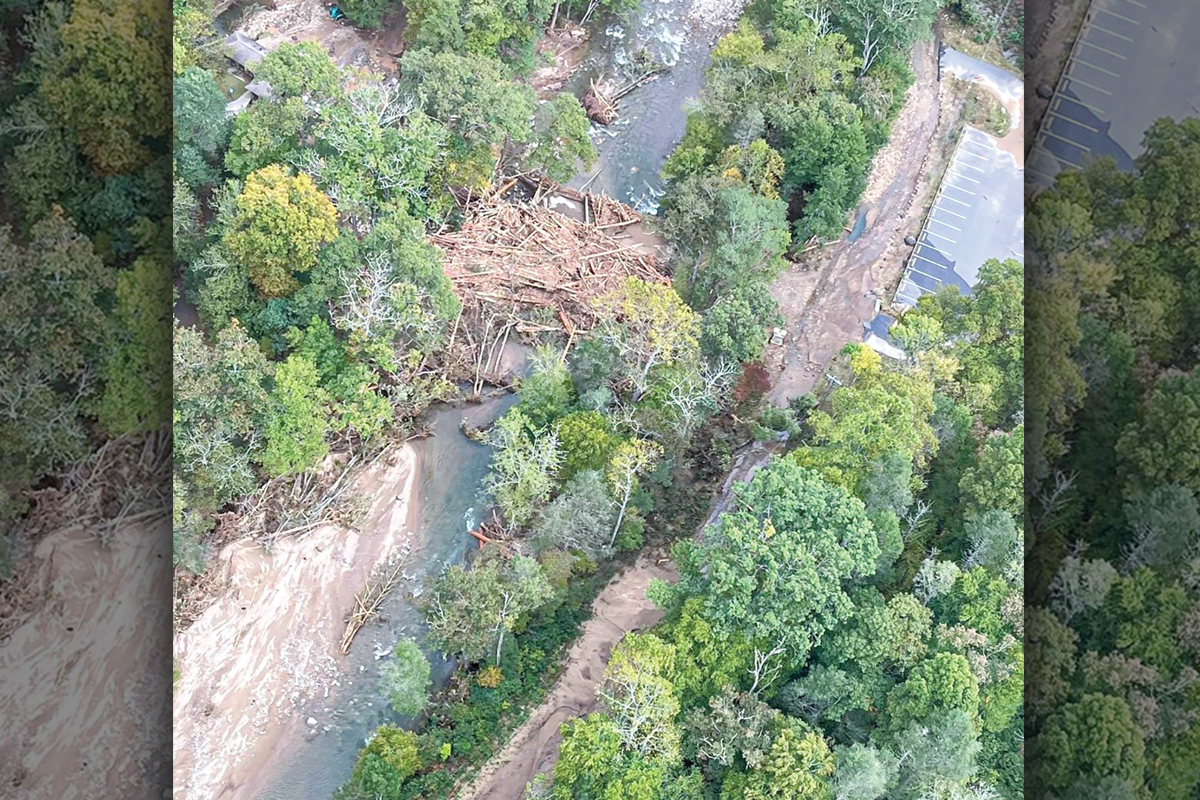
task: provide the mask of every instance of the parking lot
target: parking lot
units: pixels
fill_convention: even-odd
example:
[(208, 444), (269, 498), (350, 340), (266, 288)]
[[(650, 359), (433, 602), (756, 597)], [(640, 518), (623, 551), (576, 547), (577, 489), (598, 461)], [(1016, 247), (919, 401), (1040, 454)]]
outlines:
[(1049, 186), (1059, 171), (1084, 165), (1085, 159), (1113, 156), (1119, 168), (1132, 169), (1134, 158), (1141, 152), (1144, 132), (1156, 118), (1167, 116), (1177, 119), (1200, 114), (1200, 40), (1193, 33), (1200, 28), (1200, 2), (1155, 2), (1151, 0), (1093, 0), (1030, 154), (1026, 179), (1042, 186)]
[(977, 280), (980, 267), (990, 258), (1023, 260), (1024, 244), (1022, 171), (1013, 156), (998, 147), (995, 139), (978, 129), (967, 127), (960, 138), (924, 226), (907, 264), (896, 294), (895, 305), (913, 307), (922, 294), (935, 292), (943, 285), (956, 285), (967, 295)]

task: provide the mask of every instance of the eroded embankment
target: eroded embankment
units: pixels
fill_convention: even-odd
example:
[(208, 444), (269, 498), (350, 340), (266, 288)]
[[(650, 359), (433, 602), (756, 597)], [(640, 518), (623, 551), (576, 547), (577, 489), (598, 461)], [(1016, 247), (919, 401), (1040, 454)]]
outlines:
[(212, 798), (253, 798), (260, 789), (265, 764), (279, 756), (279, 743), (297, 738), (284, 735), (304, 702), (327, 692), (340, 671), (338, 650), (346, 614), (370, 574), (390, 557), (403, 552), (415, 526), (417, 451), (408, 444), (363, 471), (356, 479), (355, 490), (368, 498), (370, 511), (360, 533), (326, 525), (300, 538), (281, 541), (268, 553), (255, 542), (243, 541), (226, 546), (218, 558), (226, 589), (198, 620), (175, 638), (174, 649), (179, 675), (173, 702), (175, 797), (196, 800)]

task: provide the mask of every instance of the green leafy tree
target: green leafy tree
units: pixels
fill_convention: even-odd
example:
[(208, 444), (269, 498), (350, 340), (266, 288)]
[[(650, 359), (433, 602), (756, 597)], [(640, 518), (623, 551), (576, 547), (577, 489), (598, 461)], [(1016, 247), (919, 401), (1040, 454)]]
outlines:
[(95, 365), (103, 362), (111, 323), (104, 313), (102, 293), (112, 285), (112, 274), (106, 271), (88, 239), (80, 233), (57, 206), (48, 217), (34, 224), (24, 246), (15, 241), (9, 228), (0, 228), (0, 387), (5, 399), (0, 421), (0, 462), (5, 477), (0, 484), (0, 521), (24, 511), (23, 492), (45, 473), (84, 455), (89, 441), (84, 421), (96, 413), (99, 387), (90, 374)]
[(597, 308), (604, 322), (599, 336), (617, 352), (620, 373), (633, 385), (632, 399), (636, 404), (651, 387), (651, 373), (656, 367), (675, 364), (695, 365), (698, 358), (698, 318), (681, 300), (676, 293), (635, 278), (628, 278), (620, 288), (598, 299)]
[(559, 419), (557, 432), (563, 458), (559, 476), (563, 480), (568, 480), (578, 473), (589, 470), (603, 471), (619, 442), (608, 419), (597, 411), (575, 411)]
[(342, 73), (321, 45), (313, 42), (283, 42), (269, 53), (255, 65), (255, 77), (270, 84), (273, 93), (282, 98), (301, 98), (308, 97), (318, 102), (329, 100), (338, 96), (342, 88)]
[(960, 710), (974, 718), (978, 715), (979, 697), (978, 683), (966, 658), (956, 653), (937, 653), (912, 669), (906, 679), (889, 693), (887, 700), (888, 712), (893, 729), (900, 729), (913, 721), (923, 720), (936, 710)]
[(268, 382), (274, 368), (236, 319), (208, 344), (199, 330), (175, 324), (173, 353), (174, 399), (173, 439), (175, 462), (175, 498), (179, 505), (176, 533), (177, 541), (187, 542), (212, 526), (207, 517), (228, 501), (252, 491), (257, 482), (251, 465), (261, 454), (270, 401)]
[(758, 471), (750, 482), (735, 488), (736, 511), (729, 511), (705, 531), (703, 542), (681, 542), (675, 549), (682, 595), (703, 598), (706, 614), (722, 633), (742, 632), (755, 646), (753, 691), (768, 682), (783, 658), (800, 664), (827, 632), (851, 613), (852, 605), (843, 583), (874, 573), (879, 548), (861, 502), (787, 459), (777, 459)]
[(1120, 437), (1117, 446), (1128, 490), (1147, 490), (1159, 485), (1172, 484), (1184, 486), (1196, 493), (1200, 493), (1200, 387), (1200, 375), (1170, 374), (1159, 379), (1151, 391), (1144, 412), (1139, 420), (1130, 424)]
[(432, 684), (430, 678), (430, 664), (416, 643), (410, 639), (400, 639), (394, 649), (394, 660), (386, 662), (381, 673), (387, 696), (392, 707), (397, 713), (411, 716), (419, 713), (426, 707), (428, 700), (427, 693)]
[(561, 461), (560, 449), (557, 437), (552, 433), (531, 433), (529, 423), (519, 407), (508, 411), (487, 434), (487, 441), (494, 449), (491, 470), (484, 480), (485, 490), (496, 499), (510, 528), (523, 528), (531, 522), (540, 508), (548, 502), (555, 483), (555, 477)]
[(236, 260), (249, 270), (250, 280), (265, 298), (287, 296), (300, 287), (294, 275), (308, 273), (315, 264), (319, 247), (335, 238), (337, 231), (337, 213), (329, 199), (314, 186), (311, 179), (304, 173), (291, 177), (281, 166), (273, 165), (250, 174), (236, 202), (236, 208), (222, 241)]
[(731, 686), (725, 686), (720, 693), (709, 698), (707, 708), (696, 707), (688, 710), (684, 725), (687, 746), (694, 754), (695, 759), (701, 762), (711, 762), (722, 767), (731, 767), (742, 764), (751, 769), (757, 769), (764, 764), (775, 732), (781, 727), (782, 714), (748, 693), (735, 691)]
[(548, 505), (533, 529), (532, 540), (539, 551), (558, 549), (582, 552), (594, 559), (609, 557), (611, 553), (611, 536), (615, 508), (601, 472), (594, 470), (585, 470), (572, 477), (555, 500)]
[(609, 540), (609, 548), (614, 545), (625, 521), (630, 502), (638, 489), (640, 476), (646, 474), (662, 454), (662, 446), (644, 439), (632, 439), (620, 443), (614, 451), (606, 472), (606, 477), (610, 491), (617, 505), (617, 514)]
[(824, 739), (817, 733), (797, 721), (781, 729), (775, 737), (761, 767), (751, 770), (744, 780), (731, 785), (728, 780), (721, 796), (723, 800), (821, 800), (829, 796), (830, 782), (835, 772), (835, 759)]
[(1145, 742), (1127, 702), (1121, 698), (1107, 695), (1087, 694), (1075, 702), (1067, 703), (1048, 717), (1040, 733), (1030, 744), (1032, 768), (1040, 780), (1035, 783), (1050, 791), (1062, 791), (1081, 780), (1095, 782), (1111, 776), (1141, 786), (1145, 770)]
[(884, 367), (879, 354), (864, 345), (849, 345), (847, 349), (853, 382), (833, 393), (829, 410), (817, 409), (810, 414), (808, 422), (813, 430), (813, 446), (797, 449), (792, 456), (800, 464), (820, 470), (828, 479), (854, 490), (871, 463), (889, 453), (904, 452), (917, 466), (923, 466), (937, 447), (937, 438), (929, 422), (934, 409), (932, 384), (922, 376)]
[(674, 669), (675, 649), (653, 634), (630, 633), (614, 648), (605, 671), (603, 683), (597, 691), (597, 697), (606, 709), (624, 748), (650, 759), (662, 758), (672, 763), (678, 758), (680, 733), (676, 726), (679, 704), (671, 678)]
[(451, 565), (434, 582), (429, 592), (421, 598), (421, 607), (428, 624), (431, 644), (443, 652), (462, 655), (467, 661), (478, 662), (492, 655), (498, 664), (506, 633), (520, 631), (531, 612), (547, 600), (551, 590), (541, 567), (536, 560), (516, 555), (510, 560), (487, 558), (468, 569), (460, 565)]
[(117, 274), (116, 305), (111, 315), (110, 340), (103, 368), (104, 390), (97, 413), (105, 429), (114, 434), (152, 431), (164, 426), (170, 418), (172, 388), (168, 376), (170, 368), (170, 332), (168, 326), (171, 304), (170, 275), (163, 257), (143, 256), (135, 260), (130, 269)]
[(529, 141), (533, 134), (528, 122), (535, 110), (531, 89), (504, 79), (498, 62), (493, 59), (468, 56), (447, 51), (436, 53), (426, 49), (414, 49), (406, 52), (401, 64), (403, 90), (418, 98), (423, 111), (454, 133), (447, 178), (454, 185), (468, 185), (489, 180), (495, 159), (491, 148), (504, 144), (508, 140), (519, 144)]
[(884, 796), (898, 769), (893, 755), (870, 745), (855, 743), (848, 746), (834, 748), (837, 761), (833, 784), (833, 800), (875, 800)]
[(1019, 426), (1010, 433), (995, 432), (986, 439), (975, 464), (964, 471), (960, 484), (964, 514), (969, 515), (982, 513), (990, 509), (998, 509), (1012, 515), (1021, 514), (1023, 503), (1024, 473), (1024, 426)]
[(384, 725), (378, 728), (367, 745), (360, 753), (349, 786), (350, 792), (346, 793), (351, 797), (371, 797), (391, 800), (401, 798), (400, 786), (421, 768), (416, 734), (391, 725)]
[(76, 134), (80, 147), (98, 173), (105, 176), (134, 171), (155, 158), (146, 141), (167, 136), (171, 128), (171, 100), (167, 90), (172, 72), (170, 57), (162, 46), (170, 29), (169, 11), (163, 4), (149, 1), (79, 0), (71, 4), (70, 16), (58, 37), (59, 47), (38, 88), (57, 114)]
[(563, 726), (559, 757), (554, 767), (552, 797), (556, 800), (605, 800), (609, 798), (630, 798), (634, 800), (653, 800), (662, 796), (666, 771), (663, 761), (647, 759), (625, 749), (616, 724), (607, 714), (593, 713), (585, 717), (567, 721)]
[(225, 158), (225, 167), (236, 176), (243, 179), (253, 172), (273, 164), (288, 163), (299, 156), (301, 134), (306, 129), (307, 112), (303, 102), (299, 97), (259, 100), (234, 117)]
[(399, 4), (394, 0), (341, 0), (340, 7), (349, 19), (357, 25), (370, 29), (380, 29), (387, 14), (399, 8)]
[(533, 353), (530, 372), (520, 383), (521, 409), (531, 426), (538, 429), (547, 428), (566, 412), (573, 399), (573, 389), (568, 371), (559, 354), (547, 347), (540, 347)]
[(216, 159), (222, 155), (229, 139), (230, 125), (225, 110), (226, 100), (212, 74), (206, 70), (194, 66), (188, 68), (173, 81), (174, 134), (177, 144), (190, 144), (208, 159)]
[(895, 787), (889, 792), (889, 796), (916, 800), (924, 797), (959, 796), (976, 773), (981, 746), (971, 716), (960, 709), (935, 711), (925, 719), (912, 721), (895, 736), (894, 746), (900, 768)]
[(570, 92), (560, 92), (548, 101), (540, 105), (535, 118), (535, 136), (532, 148), (524, 158), (526, 166), (544, 172), (551, 180), (565, 182), (581, 170), (590, 168), (597, 156), (589, 135), (590, 123), (581, 103)]
[(271, 413), (265, 429), (266, 443), (262, 456), (262, 464), (272, 476), (292, 475), (316, 466), (328, 452), (326, 437), (328, 430), (329, 396), (319, 385), (316, 364), (310, 359), (294, 353), (276, 367), (274, 375), (275, 383), (271, 399)]

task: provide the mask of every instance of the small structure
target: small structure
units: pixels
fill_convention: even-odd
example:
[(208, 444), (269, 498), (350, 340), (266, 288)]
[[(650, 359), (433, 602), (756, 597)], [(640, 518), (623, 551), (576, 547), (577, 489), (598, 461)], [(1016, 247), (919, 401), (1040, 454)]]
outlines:
[(250, 71), (251, 66), (259, 61), (267, 55), (269, 51), (257, 41), (240, 32), (235, 32), (226, 39), (226, 43), (230, 48), (229, 58), (244, 69)]
[(781, 346), (785, 343), (787, 336), (787, 332), (785, 328), (773, 327), (772, 329), (769, 344), (773, 346)]
[[(255, 99), (271, 97), (272, 93), (271, 87), (267, 82), (253, 79), (253, 74), (250, 68), (268, 54), (269, 50), (255, 40), (240, 32), (235, 32), (226, 39), (226, 43), (229, 48), (229, 57), (240, 69), (230, 68), (230, 73), (244, 79), (247, 75), (251, 80), (244, 86), (244, 92), (226, 104), (226, 115), (231, 116), (244, 111)], [(244, 74), (238, 76), (239, 71)]]

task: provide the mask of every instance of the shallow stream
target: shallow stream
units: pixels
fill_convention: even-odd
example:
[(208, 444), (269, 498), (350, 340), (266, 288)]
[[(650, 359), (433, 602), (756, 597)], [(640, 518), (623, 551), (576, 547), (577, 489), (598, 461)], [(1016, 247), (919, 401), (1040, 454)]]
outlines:
[[(264, 800), (326, 800), (350, 776), (359, 749), (379, 724), (411, 722), (392, 711), (380, 689), (379, 672), (400, 637), (422, 638), (421, 619), (408, 594), (450, 564), (461, 562), (476, 545), (467, 532), (479, 525), (488, 506), (481, 484), (490, 464), (489, 448), (465, 438), (459, 426), (464, 419), (471, 427), (487, 424), (517, 402), (516, 394), (508, 394), (482, 404), (457, 408), (445, 407), (432, 413), (433, 436), (415, 443), (419, 473), (415, 482), (419, 524), (404, 575), (408, 580), (385, 600), (379, 621), (369, 624), (358, 634), (345, 661), (343, 673), (326, 697), (313, 700), (297, 712), (300, 720), (316, 720), (316, 725), (306, 726), (306, 739), (279, 747), (280, 756), (271, 761), (268, 788), (259, 795)], [(454, 665), (435, 654), (430, 657), (436, 685), (444, 685)]]
[(711, 51), (720, 33), (713, 27), (691, 21), (688, 13), (692, 0), (645, 0), (625, 19), (609, 16), (589, 22), (589, 51), (565, 88), (582, 98), (593, 79), (617, 86), (628, 84), (639, 76), (639, 55), (643, 50), (647, 57), (669, 68), (618, 101), (619, 118), (609, 126), (592, 125), (592, 138), (600, 157), (590, 170), (575, 177), (567, 185), (578, 189), (586, 183), (588, 190), (601, 193), (632, 205), (643, 213), (656, 213), (661, 195), (660, 167), (684, 133), (687, 108), (698, 99)]

